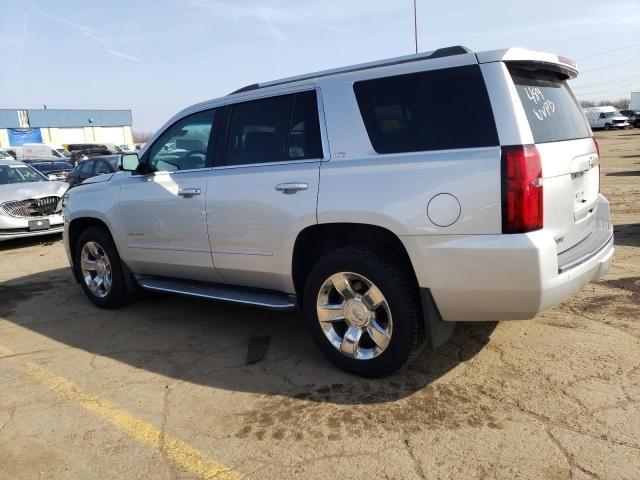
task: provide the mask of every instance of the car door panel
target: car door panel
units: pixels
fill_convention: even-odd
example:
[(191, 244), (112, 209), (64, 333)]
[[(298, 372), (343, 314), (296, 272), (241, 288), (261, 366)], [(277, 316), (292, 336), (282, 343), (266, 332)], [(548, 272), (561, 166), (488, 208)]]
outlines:
[(215, 267), (226, 283), (277, 290), (294, 293), (291, 275), (291, 256), (296, 237), (302, 229), (317, 223), (317, 202), (320, 164), (324, 157), (320, 129), (318, 100), (316, 90), (307, 90), (243, 102), (228, 107), (224, 158), (223, 165), (216, 167), (208, 182), (207, 203), (209, 234)]
[[(125, 259), (133, 272), (207, 281), (219, 281), (220, 279), (213, 267), (207, 229), (206, 198), (208, 171), (160, 172), (150, 175), (134, 175), (121, 189), (120, 216), (124, 230), (123, 234), (126, 247)], [(186, 189), (201, 190), (199, 195), (179, 195)]]
[[(306, 163), (252, 166), (216, 169), (215, 174), (209, 178), (207, 201), (209, 232), (216, 269), (226, 283), (293, 292), (291, 281), (291, 254), (296, 236), (303, 229), (316, 223), (316, 210), (320, 161)], [(306, 184), (308, 188), (292, 193), (286, 193), (276, 190), (276, 186), (282, 183)]]
[(143, 175), (133, 174), (122, 187), (119, 215), (124, 229), (122, 242), (125, 246), (123, 257), (133, 272), (137, 273), (215, 282), (222, 280), (214, 268), (208, 234), (206, 203), (208, 178), (211, 174), (211, 169), (207, 167), (214, 128), (215, 109), (191, 114), (179, 120), (165, 130), (145, 154), (142, 160), (149, 173)]

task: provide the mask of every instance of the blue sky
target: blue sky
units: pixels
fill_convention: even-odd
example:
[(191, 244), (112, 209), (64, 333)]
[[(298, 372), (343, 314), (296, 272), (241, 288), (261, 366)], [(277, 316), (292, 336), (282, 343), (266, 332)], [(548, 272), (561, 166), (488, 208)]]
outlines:
[[(187, 0), (33, 1), (3, 2), (1, 19), (3, 72), (0, 76), (0, 108), (38, 108), (45, 104), (50, 108), (132, 108), (135, 131), (151, 131), (162, 125), (172, 114), (190, 104), (223, 95), (244, 85), (311, 71), (413, 53), (413, 0)], [(432, 1), (418, 0), (419, 49), (423, 51), (459, 44), (477, 51), (515, 46), (554, 52), (577, 60), (583, 73), (572, 85), (580, 98), (596, 99), (628, 96), (632, 88), (640, 91), (640, 0), (495, 0), (489, 1), (467, 0)]]

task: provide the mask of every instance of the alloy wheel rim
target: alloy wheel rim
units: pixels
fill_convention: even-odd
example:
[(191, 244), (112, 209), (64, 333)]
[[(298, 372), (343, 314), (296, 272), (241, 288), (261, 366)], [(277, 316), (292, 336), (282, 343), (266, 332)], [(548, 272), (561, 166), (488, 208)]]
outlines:
[(82, 249), (80, 259), (80, 266), (84, 282), (91, 293), (98, 298), (104, 298), (109, 294), (112, 284), (112, 271), (110, 261), (104, 249), (96, 242), (91, 241), (86, 243)]
[(387, 349), (391, 339), (393, 328), (392, 317), (388, 302), (378, 287), (371, 281), (362, 275), (351, 272), (340, 272), (332, 275), (322, 284), (317, 299), (317, 317), (322, 330), (326, 337), (333, 347), (348, 357), (360, 360), (367, 360), (377, 357)]

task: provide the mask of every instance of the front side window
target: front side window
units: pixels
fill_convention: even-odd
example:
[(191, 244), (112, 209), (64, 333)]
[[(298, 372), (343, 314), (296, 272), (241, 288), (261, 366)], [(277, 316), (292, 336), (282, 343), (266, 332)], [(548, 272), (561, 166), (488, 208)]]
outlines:
[(103, 160), (98, 160), (100, 161), (97, 161), (95, 172), (97, 175), (102, 174), (111, 173), (112, 170), (107, 162)]
[(238, 103), (233, 106), (227, 138), (225, 164), (230, 165), (258, 164), (296, 160), (322, 158), (322, 151), (316, 93), (315, 91), (310, 91)]
[(499, 144), (493, 113), (483, 77), (477, 65), (434, 70), (388, 77), (359, 81), (354, 84), (355, 96), (373, 149), (378, 153), (394, 153), (494, 146)]
[(208, 151), (213, 151), (210, 139), (214, 123), (215, 110), (207, 110), (189, 116), (179, 121), (167, 129), (153, 145), (150, 150), (148, 163), (149, 171), (176, 171), (203, 168), (207, 165)]
[(84, 174), (90, 175), (93, 174), (93, 167), (94, 161), (90, 160), (86, 160), (81, 163), (80, 167), (80, 171)]

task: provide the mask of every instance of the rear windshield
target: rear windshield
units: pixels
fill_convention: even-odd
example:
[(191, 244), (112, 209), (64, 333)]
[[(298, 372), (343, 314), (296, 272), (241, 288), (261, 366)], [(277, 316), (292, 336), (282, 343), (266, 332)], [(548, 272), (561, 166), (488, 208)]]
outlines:
[(586, 120), (585, 116), (565, 80), (557, 73), (544, 70), (530, 70), (522, 68), (509, 67), (510, 72), (526, 114), (531, 128), (535, 143), (542, 143), (591, 137), (591, 131)]
[(360, 111), (373, 148), (378, 153), (392, 153), (495, 146), (499, 144), (495, 123), (486, 87), (478, 65), (470, 65), (360, 81), (355, 83), (354, 89)]

